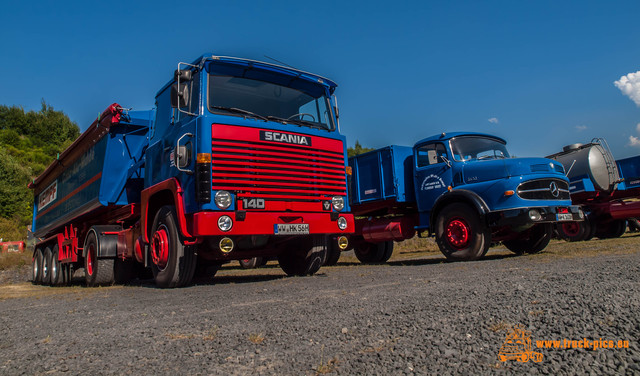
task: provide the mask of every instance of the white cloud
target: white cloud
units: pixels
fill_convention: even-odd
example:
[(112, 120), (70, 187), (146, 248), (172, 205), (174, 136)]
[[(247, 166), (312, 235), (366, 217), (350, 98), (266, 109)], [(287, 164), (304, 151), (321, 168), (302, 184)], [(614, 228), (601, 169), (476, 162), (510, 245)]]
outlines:
[(640, 132), (640, 124), (639, 122), (636, 126), (636, 130), (639, 134)]
[(581, 132), (587, 129), (588, 127), (584, 125), (579, 125), (575, 126), (575, 129), (579, 132)]
[(635, 102), (637, 106), (640, 106), (640, 70), (634, 73), (630, 73), (626, 75), (621, 77), (619, 80), (614, 82), (614, 84), (624, 95), (628, 96), (631, 100)]
[(497, 124), (499, 123), (499, 119), (495, 117), (491, 117), (493, 118), (489, 118), (488, 120), (490, 123)]
[(633, 136), (629, 136), (629, 146), (640, 146), (640, 138)]

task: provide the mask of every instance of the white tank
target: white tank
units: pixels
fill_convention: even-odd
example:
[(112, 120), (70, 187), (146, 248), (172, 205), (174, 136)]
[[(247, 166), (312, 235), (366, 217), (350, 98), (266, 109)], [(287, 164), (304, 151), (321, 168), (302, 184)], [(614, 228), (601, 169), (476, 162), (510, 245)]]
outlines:
[(614, 190), (619, 180), (619, 173), (614, 159), (606, 143), (603, 139), (594, 139), (590, 144), (574, 144), (563, 147), (563, 152), (557, 153), (547, 157), (555, 160), (563, 164), (566, 174), (570, 181), (576, 180), (585, 176), (590, 179), (596, 189), (602, 191), (609, 192)]

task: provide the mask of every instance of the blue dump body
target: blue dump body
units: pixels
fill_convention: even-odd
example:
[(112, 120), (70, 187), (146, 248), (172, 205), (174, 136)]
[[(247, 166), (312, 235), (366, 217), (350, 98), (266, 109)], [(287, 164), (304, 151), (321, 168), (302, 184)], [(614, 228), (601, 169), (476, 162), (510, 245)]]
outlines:
[(640, 188), (640, 156), (636, 156), (628, 158), (615, 161), (616, 162), (620, 175), (620, 177), (624, 179), (621, 183), (618, 184), (618, 190), (624, 190), (636, 188)]
[(349, 158), (349, 165), (353, 170), (351, 189), (349, 194), (352, 204), (361, 204), (372, 201), (393, 199), (398, 202), (415, 202), (415, 197), (412, 168), (413, 160), (413, 151), (411, 147), (393, 145), (356, 157)]
[(119, 122), (110, 124), (111, 118), (97, 121), (42, 174), (33, 184), (35, 196), (32, 229), (36, 236), (43, 237), (74, 219), (101, 208), (120, 206), (139, 202), (143, 185), (144, 169), (144, 151), (149, 142), (147, 137), (151, 115), (150, 111), (132, 112), (121, 118)]

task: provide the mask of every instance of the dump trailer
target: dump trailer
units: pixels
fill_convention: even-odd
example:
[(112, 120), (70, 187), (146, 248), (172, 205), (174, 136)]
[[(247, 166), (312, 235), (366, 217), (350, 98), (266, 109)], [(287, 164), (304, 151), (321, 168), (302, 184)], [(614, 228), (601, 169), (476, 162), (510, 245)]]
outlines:
[(596, 138), (585, 144), (573, 144), (564, 147), (562, 151), (547, 157), (562, 163), (567, 172), (567, 176), (570, 181), (570, 191), (573, 204), (580, 205), (586, 216), (586, 220), (581, 222), (567, 222), (558, 226), (557, 231), (560, 237), (569, 241), (589, 240), (594, 237), (605, 238), (613, 238), (621, 236), (627, 228), (627, 221), (640, 216), (640, 156), (615, 161), (605, 139)]
[(361, 262), (386, 262), (392, 253), (394, 241), (401, 241), (413, 237), (416, 233), (434, 235), (439, 248), (447, 258), (455, 260), (474, 260), (483, 256), (491, 244), (500, 241), (509, 249), (517, 254), (538, 252), (545, 248), (551, 238), (554, 224), (560, 221), (580, 221), (583, 215), (577, 206), (571, 205), (568, 180), (560, 163), (544, 158), (510, 158), (504, 139), (487, 134), (463, 132), (441, 134), (421, 140), (412, 147), (393, 145), (350, 158), (349, 162), (352, 172), (349, 186), (352, 212), (356, 217), (356, 233), (351, 237), (350, 245)]
[(154, 109), (147, 111), (129, 111), (115, 102), (29, 186), (34, 190), (33, 232), (38, 239), (33, 255), (33, 279), (35, 283), (54, 285), (69, 283), (74, 270), (84, 268), (86, 284), (97, 285), (124, 282), (149, 269), (159, 287), (177, 287), (189, 284), (197, 270), (212, 275), (222, 263), (253, 258), (276, 258), (287, 275), (306, 275), (315, 273), (326, 259), (327, 248), (347, 245), (345, 235), (354, 232), (354, 222), (347, 199), (345, 138), (339, 131), (334, 81), (291, 68), (251, 60), (205, 54), (192, 63), (179, 63), (172, 79), (157, 92)]

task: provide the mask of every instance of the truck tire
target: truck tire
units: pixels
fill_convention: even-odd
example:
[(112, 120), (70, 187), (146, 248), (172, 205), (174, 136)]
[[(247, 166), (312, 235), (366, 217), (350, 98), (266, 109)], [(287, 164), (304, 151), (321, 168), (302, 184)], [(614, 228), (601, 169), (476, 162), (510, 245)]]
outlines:
[(435, 232), (436, 234), (436, 241), (442, 253), (450, 260), (467, 261), (479, 259), (487, 252), (490, 244), (490, 232), (481, 222), (478, 214), (474, 209), (467, 205), (462, 203), (453, 203), (443, 208), (436, 220)]
[(42, 271), (43, 257), (43, 252), (41, 248), (37, 248), (34, 253), (32, 264), (32, 284), (42, 284)]
[(97, 257), (98, 253), (98, 243), (95, 231), (90, 231), (85, 240), (84, 247), (86, 251), (85, 262), (85, 280), (87, 286), (110, 285), (114, 284), (114, 259), (100, 259)]
[(152, 262), (151, 266), (156, 286), (163, 288), (183, 287), (192, 282), (196, 267), (197, 257), (194, 246), (185, 246), (180, 233), (179, 234), (177, 217), (173, 206), (163, 206), (158, 212), (155, 217), (151, 233), (151, 246), (150, 244)]
[(335, 266), (340, 258), (341, 252), (338, 246), (336, 238), (327, 238), (327, 256), (324, 265), (329, 266)]
[(632, 232), (636, 232), (640, 231), (640, 221), (637, 219), (639, 218), (629, 218), (627, 219), (629, 231)]
[(325, 236), (315, 235), (310, 239), (306, 239), (292, 243), (299, 246), (289, 249), (278, 255), (278, 261), (281, 268), (288, 276), (299, 276), (312, 275), (316, 273), (326, 260), (327, 254), (327, 242)]
[(62, 285), (64, 282), (64, 278), (63, 274), (62, 265), (59, 260), (59, 248), (57, 244), (53, 247), (52, 254), (52, 258), (50, 275), (51, 285), (56, 286)]
[(245, 269), (254, 269), (260, 266), (264, 265), (263, 262), (263, 258), (261, 257), (253, 257), (255, 258), (245, 259), (239, 260), (240, 266)]
[(553, 224), (539, 224), (534, 226), (523, 234), (523, 237), (502, 242), (506, 247), (513, 252), (519, 255), (526, 253), (531, 253), (529, 254), (537, 253), (543, 250), (549, 243), (553, 234)]
[(614, 220), (604, 225), (598, 226), (595, 236), (602, 239), (615, 238), (621, 237), (625, 232), (627, 227), (627, 223), (624, 219), (622, 220)]
[(41, 281), (43, 285), (50, 285), (51, 283), (51, 273), (52, 255), (52, 251), (50, 247), (46, 247), (46, 248), (43, 255), (42, 272), (42, 281)]
[(590, 234), (592, 238), (592, 224), (588, 219), (583, 221), (569, 222), (558, 223), (556, 226), (556, 230), (560, 238), (570, 242), (580, 241), (590, 239)]
[(362, 242), (355, 245), (354, 248), (354, 252), (359, 261), (364, 264), (373, 264), (383, 262), (382, 259), (384, 258), (386, 250), (386, 243), (376, 243)]
[(385, 242), (384, 243), (384, 249), (385, 249), (381, 259), (380, 260), (381, 263), (386, 263), (390, 258), (393, 252), (394, 246), (394, 242), (392, 241), (387, 241)]

